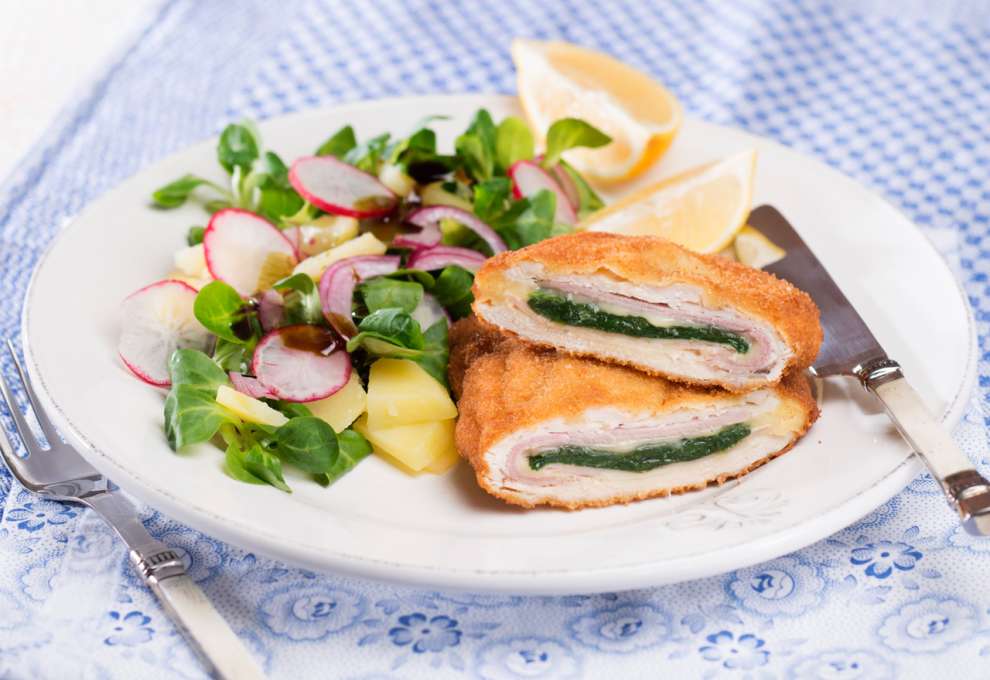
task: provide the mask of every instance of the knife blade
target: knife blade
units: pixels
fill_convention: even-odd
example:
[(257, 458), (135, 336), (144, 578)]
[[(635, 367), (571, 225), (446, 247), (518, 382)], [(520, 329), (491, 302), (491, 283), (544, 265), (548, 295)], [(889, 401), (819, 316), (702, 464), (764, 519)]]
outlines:
[(858, 313), (818, 259), (782, 214), (770, 205), (757, 207), (750, 215), (748, 223), (785, 251), (785, 257), (763, 268), (810, 294), (820, 310), (824, 339), (812, 370), (818, 377), (849, 376), (857, 378), (865, 388), (879, 399), (896, 427), (911, 447), (924, 461), (932, 474), (940, 483), (950, 504), (958, 513), (966, 530), (975, 535), (990, 535), (990, 483), (976, 471), (971, 462), (956, 445), (947, 430), (926, 408), (917, 392), (911, 387), (897, 362), (889, 357)]

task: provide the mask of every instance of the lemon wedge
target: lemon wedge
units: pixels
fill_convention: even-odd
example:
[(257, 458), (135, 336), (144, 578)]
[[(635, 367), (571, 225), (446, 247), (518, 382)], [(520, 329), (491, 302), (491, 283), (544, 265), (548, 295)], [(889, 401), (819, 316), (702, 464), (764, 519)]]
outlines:
[(744, 264), (759, 269), (782, 259), (786, 255), (785, 251), (771, 241), (759, 231), (751, 226), (745, 225), (735, 237), (734, 248), (737, 260)]
[(667, 149), (680, 127), (683, 116), (680, 105), (671, 93), (647, 75), (605, 54), (568, 43), (516, 39), (510, 49), (517, 73), (517, 85), (520, 101), (532, 128), (542, 138), (555, 120), (566, 117), (581, 118), (612, 137), (612, 142), (598, 149), (574, 149), (565, 153), (566, 159), (586, 177), (605, 183), (636, 177), (651, 166)]
[(730, 245), (736, 233), (743, 227), (751, 209), (756, 151), (747, 151), (717, 162), (697, 167), (643, 188), (591, 215), (579, 228), (592, 231), (602, 231), (630, 235), (651, 235), (664, 237), (696, 252), (715, 253)]

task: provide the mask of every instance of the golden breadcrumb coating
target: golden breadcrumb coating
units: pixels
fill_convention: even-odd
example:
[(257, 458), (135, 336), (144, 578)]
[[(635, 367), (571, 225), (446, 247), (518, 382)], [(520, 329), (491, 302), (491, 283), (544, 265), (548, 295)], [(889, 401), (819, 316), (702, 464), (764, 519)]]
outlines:
[[(681, 493), (740, 477), (790, 449), (819, 416), (806, 376), (794, 372), (771, 389), (782, 399), (795, 403), (805, 414), (804, 423), (790, 444), (743, 469), (724, 474), (714, 479), (699, 479), (697, 484), (682, 487), (653, 489), (631, 495), (621, 494), (602, 500), (568, 502), (550, 497), (529, 500), (491, 485), (485, 453), (504, 437), (551, 419), (562, 418), (579, 422), (586, 410), (609, 406), (634, 412), (649, 411), (657, 415), (691, 403), (703, 404), (722, 399), (734, 400), (744, 398), (717, 388), (691, 387), (624, 367), (554, 352), (540, 351), (517, 341), (501, 341), (471, 317), (456, 324), (451, 336), (451, 382), (460, 384), (459, 415), (455, 435), (458, 450), (474, 467), (479, 485), (491, 494), (513, 504), (528, 507), (545, 504), (572, 509), (621, 503), (652, 497)], [(471, 346), (471, 339), (485, 337), (484, 342)]]
[[(659, 286), (681, 283), (694, 286), (705, 292), (705, 304), (715, 309), (727, 307), (766, 322), (777, 331), (793, 353), (784, 372), (809, 367), (816, 357), (823, 336), (818, 309), (808, 294), (769, 273), (714, 255), (697, 254), (663, 238), (648, 236), (629, 236), (600, 232), (582, 232), (552, 238), (516, 251), (503, 252), (488, 260), (476, 274), (473, 291), (476, 301), (495, 305), (504, 303), (509, 295), (504, 274), (510, 269), (526, 261), (540, 263), (550, 275), (605, 275), (621, 281)], [(666, 376), (679, 381), (703, 384), (682, 376)], [(729, 389), (741, 389), (730, 385), (721, 385)]]

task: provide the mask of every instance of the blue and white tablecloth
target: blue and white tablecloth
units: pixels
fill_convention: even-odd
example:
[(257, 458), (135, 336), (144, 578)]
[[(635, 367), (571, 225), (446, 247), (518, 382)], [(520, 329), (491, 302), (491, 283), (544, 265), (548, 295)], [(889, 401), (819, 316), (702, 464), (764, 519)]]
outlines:
[[(21, 298), (33, 264), (63, 222), (101, 192), (174, 150), (214, 133), (226, 122), (365, 98), (431, 92), (514, 91), (508, 45), (512, 36), (557, 37), (604, 49), (656, 76), (676, 93), (690, 114), (769, 136), (825, 161), (883, 194), (926, 229), (955, 267), (976, 313), (981, 351), (979, 390), (957, 435), (971, 457), (986, 472), (990, 234), (990, 4), (979, 0), (831, 3), (561, 0), (553, 2), (522, 0), (309, 0), (300, 3), (167, 1), (82, 99), (71, 106), (0, 192), (0, 333), (17, 336)], [(723, 576), (656, 589), (603, 595), (537, 598), (428, 592), (318, 574), (278, 564), (219, 542), (147, 509), (143, 517), (153, 534), (192, 553), (194, 576), (274, 678), (817, 678), (990, 678), (990, 545), (962, 534), (932, 481), (924, 476), (859, 523), (805, 550)], [(0, 678), (202, 678), (203, 670), (151, 596), (130, 572), (123, 548), (92, 513), (32, 497), (0, 471)]]

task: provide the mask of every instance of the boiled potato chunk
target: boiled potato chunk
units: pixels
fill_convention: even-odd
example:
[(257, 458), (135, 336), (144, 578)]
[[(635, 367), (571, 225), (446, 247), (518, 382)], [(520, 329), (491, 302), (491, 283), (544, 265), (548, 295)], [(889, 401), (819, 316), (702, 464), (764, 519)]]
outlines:
[(338, 433), (345, 429), (360, 415), (365, 411), (367, 396), (356, 371), (352, 371), (348, 383), (334, 394), (324, 399), (305, 404), (309, 408), (313, 415), (327, 422)]
[(258, 399), (253, 398), (225, 385), (221, 385), (218, 389), (216, 402), (227, 409), (246, 422), (255, 423), (275, 427), (279, 427), (288, 421), (287, 417)]
[(359, 227), (359, 221), (352, 217), (333, 215), (324, 215), (299, 228), (299, 251), (305, 258), (328, 250), (354, 238), (358, 235)]
[(365, 233), (358, 237), (303, 260), (295, 267), (293, 274), (305, 273), (318, 282), (326, 269), (332, 264), (340, 260), (351, 257), (369, 255), (383, 255), (388, 247), (371, 233)]
[(452, 442), (451, 446), (438, 454), (431, 463), (424, 468), (425, 472), (439, 475), (444, 474), (453, 468), (461, 459), (461, 458)]
[(375, 448), (396, 459), (409, 469), (418, 472), (428, 468), (439, 457), (449, 457), (451, 451), (456, 451), (454, 443), (454, 419), (385, 428), (376, 428), (369, 425), (367, 415), (362, 415), (354, 424), (354, 428), (368, 439)]
[(446, 388), (417, 364), (409, 360), (389, 359), (380, 359), (372, 365), (369, 378), (367, 404), (369, 425), (375, 429), (388, 428), (431, 421), (447, 420), (456, 417), (457, 410)]

